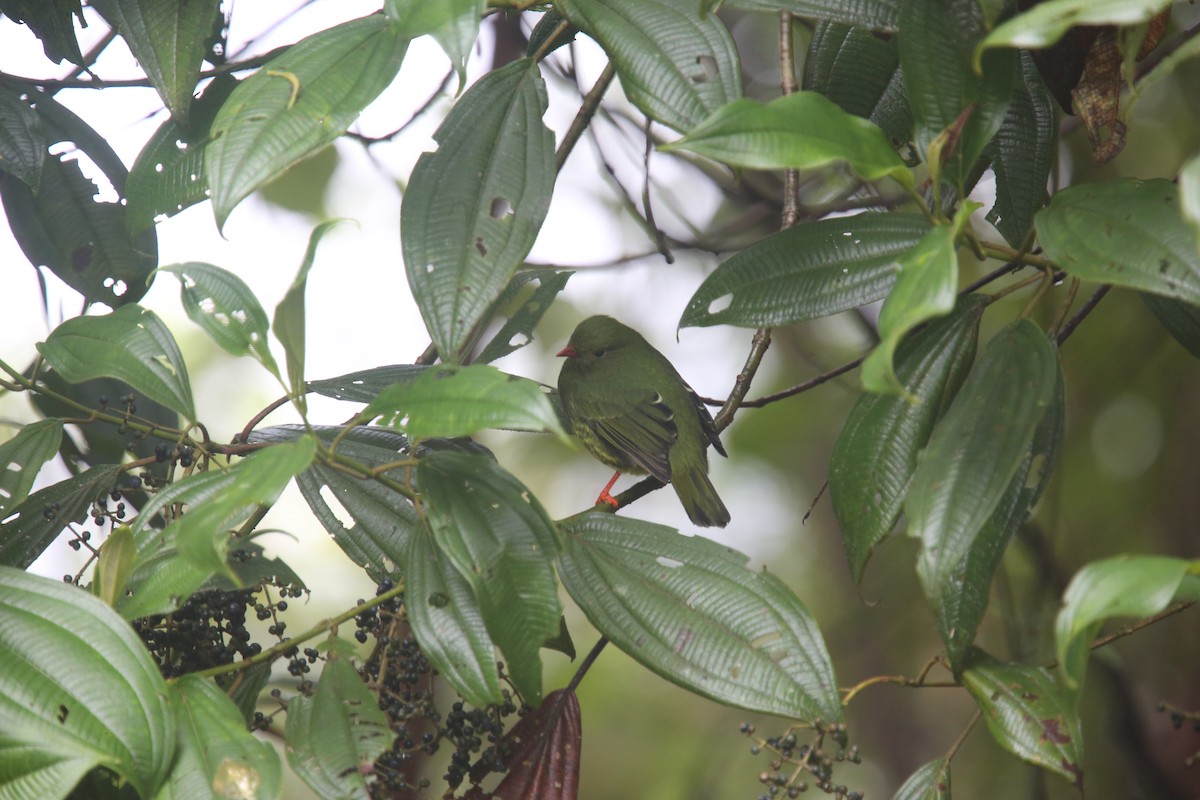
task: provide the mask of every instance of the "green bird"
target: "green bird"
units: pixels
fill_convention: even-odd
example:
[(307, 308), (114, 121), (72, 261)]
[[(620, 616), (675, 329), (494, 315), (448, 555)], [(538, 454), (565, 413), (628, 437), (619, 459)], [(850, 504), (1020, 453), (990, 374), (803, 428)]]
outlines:
[(707, 449), (710, 443), (722, 456), (726, 455), (708, 409), (668, 361), (637, 332), (609, 316), (597, 315), (581, 321), (558, 356), (566, 358), (558, 380), (560, 399), (571, 429), (588, 452), (617, 471), (596, 500), (617, 506), (609, 491), (621, 473), (648, 474), (673, 486), (689, 518), (695, 525), (725, 527), (731, 516), (708, 478)]

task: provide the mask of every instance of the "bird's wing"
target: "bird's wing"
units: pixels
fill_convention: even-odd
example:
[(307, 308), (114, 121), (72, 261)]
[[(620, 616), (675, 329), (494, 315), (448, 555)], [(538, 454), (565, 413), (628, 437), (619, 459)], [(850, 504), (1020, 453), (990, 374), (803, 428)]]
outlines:
[(670, 482), (671, 474), (669, 453), (678, 435), (673, 413), (658, 393), (630, 403), (605, 397), (588, 400), (580, 410), (580, 416), (603, 443), (665, 483)]
[(728, 456), (721, 442), (712, 416), (706, 404), (690, 386), (685, 383), (685, 387), (696, 410), (704, 436), (720, 455)]

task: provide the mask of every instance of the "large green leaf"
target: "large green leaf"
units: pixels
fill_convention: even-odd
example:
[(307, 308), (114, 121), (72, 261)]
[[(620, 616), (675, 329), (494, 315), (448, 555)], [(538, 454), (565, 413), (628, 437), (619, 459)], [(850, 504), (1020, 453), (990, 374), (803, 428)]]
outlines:
[(314, 380), (307, 383), (308, 390), (324, 396), (349, 402), (369, 403), (383, 390), (399, 382), (412, 380), (431, 367), (426, 365), (405, 364), (376, 367), (327, 379)]
[(37, 345), (37, 349), (67, 382), (76, 383), (102, 377), (114, 378), (126, 382), (138, 392), (174, 410), (189, 420), (196, 419), (188, 373), (176, 342), (162, 321), (151, 311), (135, 304), (123, 306), (104, 316), (85, 316), (67, 320), (52, 331), (46, 341)]
[[(139, 559), (117, 608), (128, 620), (170, 611), (179, 606), (208, 579), (219, 574), (238, 586), (242, 580), (227, 562), (230, 527), (245, 518), (255, 508), (272, 504), (290, 480), (309, 466), (315, 454), (315, 439), (307, 436), (296, 441), (262, 449), (223, 471), (198, 472), (179, 480), (155, 494), (132, 523)], [(180, 504), (189, 510), (175, 518), (161, 531), (150, 526), (155, 516)]]
[(989, 48), (1006, 47), (1033, 49), (1049, 47), (1058, 41), (1071, 28), (1077, 26), (1128, 26), (1146, 22), (1162, 10), (1171, 5), (1171, 0), (1046, 0), (1011, 18), (991, 31), (977, 47), (976, 60)]
[(930, 223), (920, 214), (866, 212), (855, 216), (797, 224), (763, 239), (726, 260), (699, 286), (682, 315), (679, 327), (727, 324), (748, 327), (788, 324), (829, 315), (871, 303), (885, 296), (895, 281), (898, 258), (915, 246), (930, 229)]
[(859, 25), (871, 30), (895, 32), (898, 28), (900, 0), (724, 0), (724, 5), (751, 10), (768, 11), (787, 11), (799, 17), (831, 21), (853, 25)]
[[(103, 302), (113, 307), (138, 301), (148, 289), (146, 280), (157, 265), (157, 235), (152, 229), (132, 237), (126, 230), (127, 211), (121, 203), (96, 200), (102, 189), (81, 171), (79, 159), (65, 156), (45, 158), (36, 193), (20, 179), (0, 170), (0, 196), (14, 236), (32, 266), (49, 268), (63, 282), (83, 295), (87, 302)], [(96, 165), (118, 196), (125, 192), (126, 168), (106, 140), (86, 123), (47, 94), (30, 90), (31, 99), (41, 119), (46, 143), (70, 142)]]
[(141, 797), (152, 797), (166, 779), (175, 749), (175, 732), (168, 705), (166, 687), (146, 649), (131, 628), (108, 606), (74, 586), (5, 567), (0, 568), (0, 650), (4, 665), (0, 677), (0, 783), (6, 797), (51, 800), (66, 797), (82, 776), (95, 767), (105, 767), (133, 785)]
[(370, 15), (310, 35), (268, 62), (234, 90), (213, 121), (210, 141), (205, 151), (206, 170), (218, 227), (222, 227), (234, 207), (250, 193), (293, 164), (338, 138), (360, 114), (395, 78), (407, 50), (410, 36), (382, 15)]
[(1033, 225), (1034, 217), (1046, 202), (1050, 168), (1058, 146), (1058, 122), (1054, 99), (1046, 87), (1030, 54), (1021, 52), (1022, 81), (1018, 83), (1006, 116), (991, 145), (993, 168), (996, 180), (996, 202), (986, 217), (1013, 247), (1020, 247)]
[(40, 185), (43, 164), (47, 158), (47, 144), (40, 117), (31, 106), (29, 100), (22, 97), (22, 93), (9, 86), (0, 86), (0, 171), (10, 174), (24, 183), (35, 193)]
[(1063, 604), (1056, 621), (1056, 648), (1060, 673), (1077, 700), (1083, 680), (1091, 645), (1102, 624), (1112, 618), (1149, 616), (1160, 612), (1175, 600), (1200, 600), (1200, 562), (1162, 556), (1140, 555), (1121, 555), (1088, 564), (1075, 575), (1064, 593)]
[(934, 226), (914, 248), (898, 257), (898, 273), (895, 284), (884, 303), (878, 317), (878, 331), (881, 341), (862, 364), (862, 383), (868, 391), (903, 394), (905, 389), (894, 370), (894, 353), (904, 335), (923, 322), (949, 312), (955, 304), (958, 265), (956, 241), (959, 234), (978, 204), (968, 201), (961, 206), (952, 223)]
[(820, 22), (815, 26), (804, 63), (802, 87), (826, 96), (847, 112), (869, 120), (881, 128), (893, 148), (897, 149), (909, 142), (913, 131), (912, 112), (904, 95), (897, 45), (894, 36), (886, 39), (877, 36), (867, 27), (835, 22)]
[(1062, 443), (1065, 412), (1064, 387), (1060, 370), (1051, 405), (1042, 418), (1025, 457), (991, 515), (982, 525), (965, 557), (958, 565), (948, 570), (939, 561), (921, 560), (917, 571), (924, 592), (934, 614), (935, 624), (946, 648), (947, 659), (955, 672), (961, 668), (987, 608), (993, 577), (1012, 535), (1025, 521), (1053, 472)]
[(465, 700), (478, 707), (499, 703), (503, 700), (495, 656), (495, 645), (488, 633), (480, 606), (473, 593), (471, 585), (445, 555), (440, 552), (430, 532), (422, 526), (409, 536), (404, 570), (407, 616), (422, 651), (439, 673)]
[(889, 177), (908, 189), (914, 186), (913, 176), (880, 128), (872, 122), (845, 111), (823, 95), (809, 90), (777, 98), (766, 104), (748, 98), (736, 100), (720, 108), (701, 121), (679, 140), (660, 146), (663, 151), (686, 149), (733, 166), (761, 169), (813, 169), (843, 162), (864, 180), (871, 181)]
[(1082, 279), (1114, 284), (1200, 304), (1200, 240), (1195, 229), (1185, 221), (1179, 210), (1178, 187), (1170, 181), (1125, 179), (1111, 182), (1074, 186), (1056, 193), (1048, 206), (1036, 218), (1037, 234), (1046, 254), (1065, 270)]
[(861, 581), (871, 551), (892, 529), (899, 518), (909, 483), (935, 425), (957, 392), (974, 360), (979, 324), (983, 311), (982, 298), (972, 295), (960, 301), (955, 311), (904, 340), (896, 354), (896, 374), (914, 403), (899, 395), (864, 393), (851, 410), (834, 447), (829, 470), (829, 487), (834, 511), (840, 525), (850, 567), (856, 581)]
[(950, 581), (1009, 488), (1013, 477), (1026, 459), (1037, 428), (1053, 400), (1058, 379), (1058, 362), (1054, 346), (1034, 322), (1023, 319), (1006, 327), (993, 338), (933, 434), (912, 481), (905, 505), (910, 534), (923, 542), (918, 567), (925, 587), (942, 587)]
[(973, 71), (971, 63), (972, 47), (983, 35), (983, 15), (977, 0), (906, 0), (900, 6), (899, 55), (907, 95), (914, 114), (918, 149), (923, 160), (936, 159), (929, 167), (939, 169), (949, 183), (965, 192), (968, 177), (977, 160), (1002, 124), (1020, 74), (1019, 59), (1014, 51), (991, 52), (984, 58), (980, 74)]
[(0, 519), (7, 517), (8, 510), (16, 507), (25, 500), (42, 465), (57, 454), (62, 437), (63, 422), (58, 419), (44, 419), (22, 427), (14, 437), (0, 445)]
[(1046, 669), (997, 661), (976, 650), (970, 664), (963, 673), (963, 683), (982, 711), (990, 733), (1004, 749), (1029, 762), (1063, 776), (1077, 788), (1083, 789), (1083, 741), (1080, 720), (1066, 691), (1056, 683), (1052, 674)]
[(154, 800), (192, 800), (205, 797), (250, 799), (280, 796), (282, 779), (280, 758), (270, 743), (257, 738), (248, 731), (238, 708), (228, 696), (209, 679), (186, 675), (169, 687), (171, 708), (177, 730), (176, 755), (168, 781)]
[(740, 61), (732, 37), (716, 14), (703, 15), (696, 0), (558, 0), (557, 6), (569, 21), (599, 43), (615, 66), (626, 95), (646, 116), (684, 133), (723, 105), (741, 97)]
[(422, 154), (414, 169), (401, 208), (402, 249), (410, 288), (443, 361), (460, 361), (471, 336), (531, 248), (547, 212), (554, 183), (554, 135), (542, 121), (548, 103), (544, 81), (536, 64), (524, 58), (486, 75), (464, 94), (434, 135), (439, 145), (436, 152)]
[(268, 335), (269, 323), (265, 312), (245, 282), (232, 273), (214, 265), (202, 262), (188, 262), (161, 267), (160, 271), (176, 274), (181, 284), (181, 301), (190, 319), (200, 325), (221, 348), (235, 356), (252, 356), (278, 378), (282, 378), (269, 348)]
[(565, 520), (566, 547), (558, 562), (562, 583), (593, 624), (616, 645), (653, 672), (685, 688), (722, 703), (809, 722), (819, 718), (827, 722), (842, 720), (841, 704), (833, 669), (820, 632), (801, 600), (772, 573), (747, 569), (745, 556), (702, 537), (688, 537), (666, 527), (604, 513), (590, 512)]
[(940, 758), (923, 765), (914, 772), (909, 777), (893, 796), (891, 800), (951, 800), (950, 764), (946, 759)]
[(34, 562), (70, 523), (81, 523), (87, 516), (93, 501), (108, 494), (114, 486), (120, 474), (120, 466), (113, 464), (104, 464), (93, 467), (78, 475), (35, 492), (19, 505), (6, 510), (7, 519), (3, 525), (3, 534), (0, 538), (0, 565), (24, 569)]
[(119, 32), (143, 71), (159, 94), (174, 119), (186, 124), (210, 36), (220, 11), (220, 0), (188, 0), (182, 3), (171, 0), (94, 0), (90, 3)]
[(290, 766), (318, 796), (346, 800), (369, 800), (368, 783), (371, 771), (364, 769), (389, 747), (394, 736), (389, 730), (387, 716), (378, 708), (378, 698), (362, 681), (353, 665), (343, 657), (331, 653), (312, 696), (297, 695), (289, 701), (286, 727), (287, 757)]
[(471, 586), (489, 633), (504, 654), (510, 678), (526, 702), (536, 706), (542, 697), (542, 672), (539, 651), (545, 642), (558, 634), (561, 611), (552, 561), (559, 551), (559, 535), (552, 520), (526, 487), (492, 460), (453, 452), (434, 452), (421, 459), (417, 473), (429, 524), (439, 549)]
[(478, 364), (464, 367), (450, 365), (434, 367), (410, 381), (400, 382), (380, 392), (360, 415), (363, 420), (381, 416), (381, 423), (398, 428), (415, 438), (468, 436), (486, 428), (553, 432), (565, 441), (566, 436), (553, 406), (539, 383), (502, 372), (490, 365)]
[(208, 185), (204, 155), (209, 139), (211, 125), (221, 107), (239, 82), (225, 73), (213, 79), (193, 102), (187, 126), (182, 125), (173, 117), (167, 118), (148, 140), (131, 167), (126, 184), (126, 221), (129, 231), (136, 233), (151, 227), (157, 222), (173, 216), (186, 208), (208, 199)]

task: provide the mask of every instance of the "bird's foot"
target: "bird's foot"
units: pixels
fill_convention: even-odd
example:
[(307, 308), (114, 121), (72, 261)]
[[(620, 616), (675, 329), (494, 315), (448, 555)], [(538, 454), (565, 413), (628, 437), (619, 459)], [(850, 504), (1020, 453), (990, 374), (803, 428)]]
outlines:
[(595, 502), (595, 505), (607, 504), (608, 505), (615, 509), (619, 507), (619, 502), (611, 495), (607, 489), (598, 496)]

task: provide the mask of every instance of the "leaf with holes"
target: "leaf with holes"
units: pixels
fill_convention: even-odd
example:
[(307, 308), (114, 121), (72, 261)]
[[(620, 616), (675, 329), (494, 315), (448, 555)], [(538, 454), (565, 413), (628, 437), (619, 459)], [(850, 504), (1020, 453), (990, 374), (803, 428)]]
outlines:
[(656, 674), (695, 693), (729, 705), (808, 722), (821, 719), (828, 723), (842, 720), (841, 704), (833, 669), (820, 631), (800, 599), (772, 573), (748, 570), (746, 556), (700, 536), (688, 537), (666, 527), (600, 512), (585, 512), (561, 523), (567, 544), (557, 563), (563, 585), (590, 620), (614, 644)]
[(1007, 751), (1027, 761), (1064, 777), (1080, 790), (1083, 784), (1083, 740), (1080, 719), (1067, 692), (1055, 682), (1052, 673), (1042, 668), (1000, 662), (979, 651), (975, 651), (962, 675), (963, 684), (980, 708), (992, 737)]
[(196, 419), (188, 373), (175, 340), (160, 319), (153, 312), (138, 305), (126, 305), (104, 316), (85, 316), (67, 320), (52, 331), (45, 342), (38, 343), (37, 349), (66, 381), (76, 383), (102, 377), (114, 378), (126, 382), (138, 392), (174, 410), (189, 420)]
[(1055, 194), (1050, 203), (1036, 218), (1037, 235), (1047, 255), (1066, 271), (1082, 279), (1129, 287), (1200, 305), (1200, 236), (1180, 213), (1179, 189), (1172, 181), (1125, 179), (1111, 182), (1073, 186)]
[(238, 85), (217, 114), (211, 128), (211, 140), (205, 150), (205, 163), (217, 225), (221, 229), (235, 206), (250, 193), (292, 165), (341, 136), (361, 113), (394, 79), (406, 54), (410, 36), (382, 15), (371, 15), (326, 29), (304, 39), (272, 59)]
[(176, 275), (181, 282), (181, 301), (190, 319), (200, 325), (221, 348), (235, 356), (251, 355), (277, 378), (281, 377), (276, 363), (270, 351), (267, 337), (269, 324), (266, 314), (245, 282), (231, 272), (205, 262), (189, 262), (164, 266), (159, 270)]
[(17, 435), (0, 445), (0, 520), (4, 519), (10, 509), (14, 508), (25, 500), (42, 465), (57, 454), (62, 437), (62, 421), (58, 419), (44, 419), (21, 427)]
[(0, 782), (8, 796), (55, 800), (66, 797), (85, 774), (97, 766), (106, 768), (131, 785), (141, 797), (154, 797), (166, 779), (175, 753), (175, 726), (167, 702), (168, 690), (145, 646), (125, 621), (101, 601), (77, 587), (0, 566), (0, 652), (4, 653), (4, 669), (0, 671), (0, 718), (4, 719), (4, 747), (0, 749)]
[(472, 335), (531, 248), (547, 212), (554, 183), (554, 135), (542, 121), (548, 101), (544, 82), (536, 63), (523, 58), (485, 76), (461, 97), (435, 134), (438, 150), (420, 156), (402, 202), (401, 221), (402, 248), (409, 285), (439, 354), (445, 362), (461, 361)]
[(40, 185), (43, 165), (47, 158), (47, 144), (40, 117), (30, 104), (29, 99), (20, 92), (8, 86), (0, 86), (0, 170), (15, 177), (24, 183), (32, 190), (36, 191)]
[(648, 117), (684, 133), (724, 105), (741, 97), (740, 62), (733, 39), (717, 14), (702, 14), (698, 3), (691, 0), (560, 0), (557, 6), (571, 23), (599, 43), (615, 66), (628, 99)]
[(79, 475), (52, 485), (33, 493), (23, 502), (7, 510), (0, 539), (0, 565), (24, 569), (30, 566), (55, 540), (70, 523), (81, 523), (86, 519), (94, 500), (111, 492), (121, 474), (121, 466), (116, 464), (103, 464), (90, 468)]
[(895, 281), (899, 258), (918, 244), (931, 228), (924, 216), (914, 214), (867, 212), (850, 217), (801, 223), (772, 234), (729, 258), (708, 276), (688, 302), (678, 327), (725, 325), (748, 327), (782, 325), (818, 318), (865, 305), (885, 297)]
[[(499, 314), (507, 313), (508, 318), (475, 359), (479, 363), (489, 363), (514, 352), (532, 342), (535, 328), (556, 297), (565, 287), (573, 272), (563, 270), (539, 269), (519, 272), (511, 280), (494, 305), (494, 311), (485, 316), (493, 319)], [(536, 284), (531, 291), (530, 284)]]

